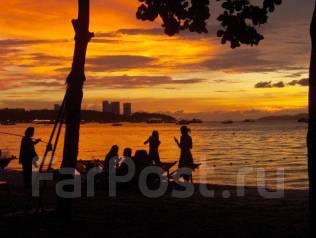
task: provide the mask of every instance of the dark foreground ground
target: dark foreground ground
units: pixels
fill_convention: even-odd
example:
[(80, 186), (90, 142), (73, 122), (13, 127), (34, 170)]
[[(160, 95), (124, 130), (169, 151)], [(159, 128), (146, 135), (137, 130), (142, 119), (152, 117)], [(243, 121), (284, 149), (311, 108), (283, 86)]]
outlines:
[[(98, 189), (94, 198), (83, 198), (74, 200), (73, 207), (73, 216), (71, 222), (63, 222), (55, 217), (53, 212), (45, 212), (40, 215), (28, 214), (28, 208), (36, 207), (37, 201), (33, 200), (31, 204), (23, 189), (18, 187), (11, 188), (11, 198), (4, 189), (0, 189), (0, 227), (1, 237), (118, 237), (236, 237), (240, 238), (247, 237), (307, 237), (307, 191), (286, 191), (283, 199), (265, 199), (259, 196), (256, 189), (248, 188), (244, 197), (236, 197), (236, 187), (207, 185), (215, 191), (215, 198), (206, 198), (201, 196), (197, 189), (198, 185), (195, 185), (196, 191), (192, 197), (184, 199), (171, 198), (171, 191), (161, 198), (155, 199), (146, 198), (135, 190), (125, 189), (118, 192), (117, 198), (109, 198), (106, 191)], [(55, 197), (52, 190), (45, 195), (45, 208), (55, 208)], [(222, 195), (223, 191), (231, 191), (232, 197), (224, 199)], [(13, 211), (20, 211), (12, 216), (7, 215)], [(169, 189), (176, 189), (173, 185)]]

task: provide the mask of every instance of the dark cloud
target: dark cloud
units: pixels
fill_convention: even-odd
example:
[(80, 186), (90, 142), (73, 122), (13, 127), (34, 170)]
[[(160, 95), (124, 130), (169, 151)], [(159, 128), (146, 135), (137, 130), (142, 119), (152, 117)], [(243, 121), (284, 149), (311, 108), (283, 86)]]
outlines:
[(268, 72), (277, 71), (283, 69), (287, 64), (286, 62), (272, 59), (265, 59), (264, 56), (259, 49), (255, 48), (250, 49), (245, 49), (229, 50), (211, 59), (205, 61), (199, 64), (200, 66), (209, 70), (218, 70), (230, 72), (246, 72), (244, 73), (251, 72)]
[[(100, 32), (96, 33), (96, 37), (107, 38), (114, 38), (119, 37), (122, 35), (131, 35), (129, 36), (135, 35), (139, 35), (160, 36), (165, 36), (171, 39), (170, 37), (165, 34), (163, 28), (146, 28), (148, 29), (140, 28), (124, 28), (113, 32)], [(216, 31), (220, 29), (220, 25), (208, 25), (207, 30), (208, 28), (208, 34), (201, 34), (190, 32), (184, 31), (186, 32), (181, 32), (173, 37), (174, 38), (197, 38), (195, 39), (201, 38), (199, 39), (205, 38), (216, 37)]]
[(58, 56), (54, 55), (50, 55), (42, 53), (36, 53), (25, 56), (30, 60), (34, 61), (36, 61), (28, 65), (24, 65), (24, 66), (31, 67), (50, 66), (56, 66), (65, 65), (65, 63), (66, 63), (70, 64), (71, 60), (71, 57)]
[(4, 40), (0, 40), (0, 46), (3, 47), (19, 47), (23, 46), (39, 44), (56, 43), (68, 42), (70, 40), (62, 39), (58, 39), (54, 40), (44, 39), (26, 40), (22, 39), (2, 39)]
[(58, 61), (66, 59), (70, 59), (70, 57), (66, 58), (67, 57), (55, 56), (42, 53), (35, 53), (30, 55), (30, 59), (35, 60), (41, 61), (46, 60), (44, 61), (49, 60), (54, 60)]
[(255, 88), (272, 88), (272, 82), (270, 81), (268, 82), (259, 82), (255, 84)]
[(64, 90), (65, 86), (65, 81), (67, 80), (61, 76), (53, 76), (49, 77), (45, 76), (39, 76), (24, 74), (16, 74), (12, 75), (9, 75), (2, 79), (0, 79), (0, 90), (5, 91), (9, 90), (13, 90), (17, 88), (31, 88), (34, 93), (36, 90), (40, 92), (44, 92), (44, 90), (49, 91), (57, 91)]
[(296, 85), (303, 86), (308, 86), (309, 84), (309, 80), (308, 78), (304, 78), (300, 80), (295, 80), (291, 81), (288, 83), (287, 84), (282, 81), (275, 83), (270, 82), (272, 81), (257, 82), (259, 83), (255, 84), (255, 88), (283, 88), (287, 86), (298, 86)]
[(152, 28), (148, 29), (136, 28), (133, 28), (129, 29), (120, 29), (116, 32), (119, 34), (132, 35), (163, 35), (164, 33), (163, 29), (161, 28)]
[(93, 45), (93, 43), (102, 44), (114, 44), (122, 42), (123, 41), (111, 39), (103, 39), (93, 38), (91, 42)]
[(234, 80), (222, 79), (216, 79), (211, 82), (218, 83), (223, 83), (234, 84), (242, 82), (240, 81)]
[(87, 81), (87, 86), (95, 88), (101, 87), (108, 88), (130, 89), (128, 88), (143, 88), (155, 86), (176, 85), (181, 85), (194, 84), (203, 82), (207, 81), (206, 79), (198, 78), (175, 80), (170, 77), (166, 76), (133, 76), (124, 75), (120, 76), (110, 76), (99, 78), (92, 78)]
[(110, 32), (97, 32), (95, 33), (95, 37), (92, 39), (99, 38), (112, 38), (117, 37), (119, 36), (118, 31), (114, 31)]
[(98, 72), (109, 71), (115, 71), (132, 69), (141, 68), (145, 68), (153, 65), (157, 60), (156, 58), (150, 57), (141, 56), (127, 55), (109, 55), (107, 56), (101, 56), (93, 58), (88, 59), (87, 62), (87, 70), (92, 71)]
[(288, 85), (293, 86), (299, 85), (302, 86), (308, 86), (309, 84), (309, 80), (308, 78), (304, 78), (300, 80), (294, 80), (288, 83)]
[(281, 82), (278, 82), (274, 84), (272, 84), (272, 87), (279, 88), (284, 88), (285, 86), (284, 82), (280, 81)]
[(45, 40), (30, 40), (14, 39), (6, 39), (4, 40), (0, 40), (0, 46), (3, 47), (14, 47), (26, 45), (30, 45), (43, 43), (47, 43), (47, 41)]
[[(86, 82), (86, 86), (93, 89), (129, 89), (138, 88), (159, 87), (165, 89), (178, 89), (180, 85), (187, 85), (201, 83), (208, 81), (206, 80), (208, 79), (200, 78), (174, 79), (168, 76), (147, 76), (137, 75), (139, 76), (119, 75), (121, 76), (88, 77)], [(57, 74), (50, 77), (44, 76), (39, 79), (39, 76), (35, 77), (27, 74), (15, 74), (17, 75), (12, 75), (5, 79), (0, 79), (0, 89), (4, 91), (11, 90), (15, 88), (32, 88), (33, 91), (41, 91), (46, 90), (47, 92), (52, 91), (59, 91), (64, 90), (65, 86), (65, 75)], [(14, 78), (14, 80), (10, 80), (10, 78)]]
[(283, 88), (285, 87), (285, 83), (281, 81), (276, 83), (272, 83), (271, 81), (266, 81), (264, 82), (258, 82), (255, 86), (255, 88)]
[(285, 76), (285, 77), (290, 78), (296, 78), (300, 77), (305, 74), (307, 73), (305, 72), (294, 72), (296, 73), (292, 73)]
[(38, 80), (27, 80), (23, 81), (23, 85), (25, 86), (34, 87), (47, 87), (56, 90), (64, 88), (65, 84), (65, 82), (63, 82), (60, 80), (42, 79)]

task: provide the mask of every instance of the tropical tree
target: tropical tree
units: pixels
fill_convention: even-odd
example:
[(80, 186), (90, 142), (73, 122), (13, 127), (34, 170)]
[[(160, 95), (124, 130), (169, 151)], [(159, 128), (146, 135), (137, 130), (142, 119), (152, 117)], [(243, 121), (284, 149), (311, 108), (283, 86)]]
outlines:
[[(85, 74), (85, 64), (87, 48), (89, 42), (93, 36), (93, 33), (89, 32), (90, 0), (78, 0), (78, 18), (73, 20), (72, 23), (75, 33), (75, 46), (71, 71), (70, 72), (67, 78), (67, 89), (64, 101), (65, 120), (66, 122), (65, 137), (64, 141), (63, 158), (61, 168), (70, 168), (74, 169), (77, 161), (81, 115), (81, 107), (83, 95), (83, 85), (86, 79)], [(58, 198), (58, 204), (57, 211), (64, 217), (70, 216), (71, 208), (71, 199), (62, 198)], [(60, 179), (68, 179), (64, 176), (61, 176)]]
[[(258, 31), (258, 27), (263, 24), (267, 23), (269, 13), (274, 11), (276, 6), (281, 4), (283, 0), (259, 0), (255, 1), (247, 0), (216, 0), (222, 3), (221, 6), (223, 11), (217, 19), (221, 24), (221, 29), (218, 30), (217, 35), (221, 40), (222, 45), (229, 42), (232, 49), (244, 45), (257, 45), (265, 38)], [(161, 19), (164, 30), (166, 34), (171, 36), (182, 31), (187, 31), (201, 33), (207, 33), (207, 21), (210, 17), (209, 0), (139, 0), (141, 3), (136, 14), (138, 19), (153, 21), (157, 18)], [(316, 6), (315, 6), (310, 28), (312, 47), (310, 64), (309, 87), (309, 119), (307, 139), (308, 157), (309, 193), (310, 229), (313, 237), (315, 237), (316, 217), (316, 136)]]

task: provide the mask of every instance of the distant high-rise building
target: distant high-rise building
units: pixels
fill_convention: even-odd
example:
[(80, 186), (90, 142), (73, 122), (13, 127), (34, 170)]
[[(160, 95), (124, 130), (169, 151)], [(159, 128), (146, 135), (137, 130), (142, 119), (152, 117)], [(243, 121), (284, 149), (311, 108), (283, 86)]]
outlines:
[(61, 107), (61, 105), (57, 104), (54, 105), (54, 110), (57, 111), (59, 111)]
[(111, 113), (112, 111), (112, 107), (109, 101), (103, 101), (102, 104), (102, 111), (106, 113)]
[(111, 102), (111, 112), (116, 115), (120, 115), (120, 102)]
[(130, 103), (124, 103), (123, 106), (123, 114), (126, 116), (130, 116), (132, 113), (132, 104)]

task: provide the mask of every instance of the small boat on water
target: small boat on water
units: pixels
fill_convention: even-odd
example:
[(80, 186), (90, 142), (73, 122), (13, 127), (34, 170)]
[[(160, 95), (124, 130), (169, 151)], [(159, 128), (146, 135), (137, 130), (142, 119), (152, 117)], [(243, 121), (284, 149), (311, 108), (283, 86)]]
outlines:
[(257, 121), (253, 119), (252, 119), (246, 119), (242, 122), (247, 123), (253, 123)]
[(54, 123), (50, 120), (42, 120), (36, 119), (31, 122), (34, 124), (41, 124), (42, 125), (50, 124)]
[(222, 124), (231, 124), (235, 123), (231, 120), (225, 120), (227, 121), (222, 121)]
[(190, 121), (186, 120), (180, 120), (175, 124), (180, 125), (189, 125), (190, 123)]
[(8, 120), (6, 121), (1, 122), (1, 125), (15, 125), (17, 124), (11, 121)]
[(124, 125), (121, 123), (113, 123), (112, 126), (115, 127), (119, 127)]

